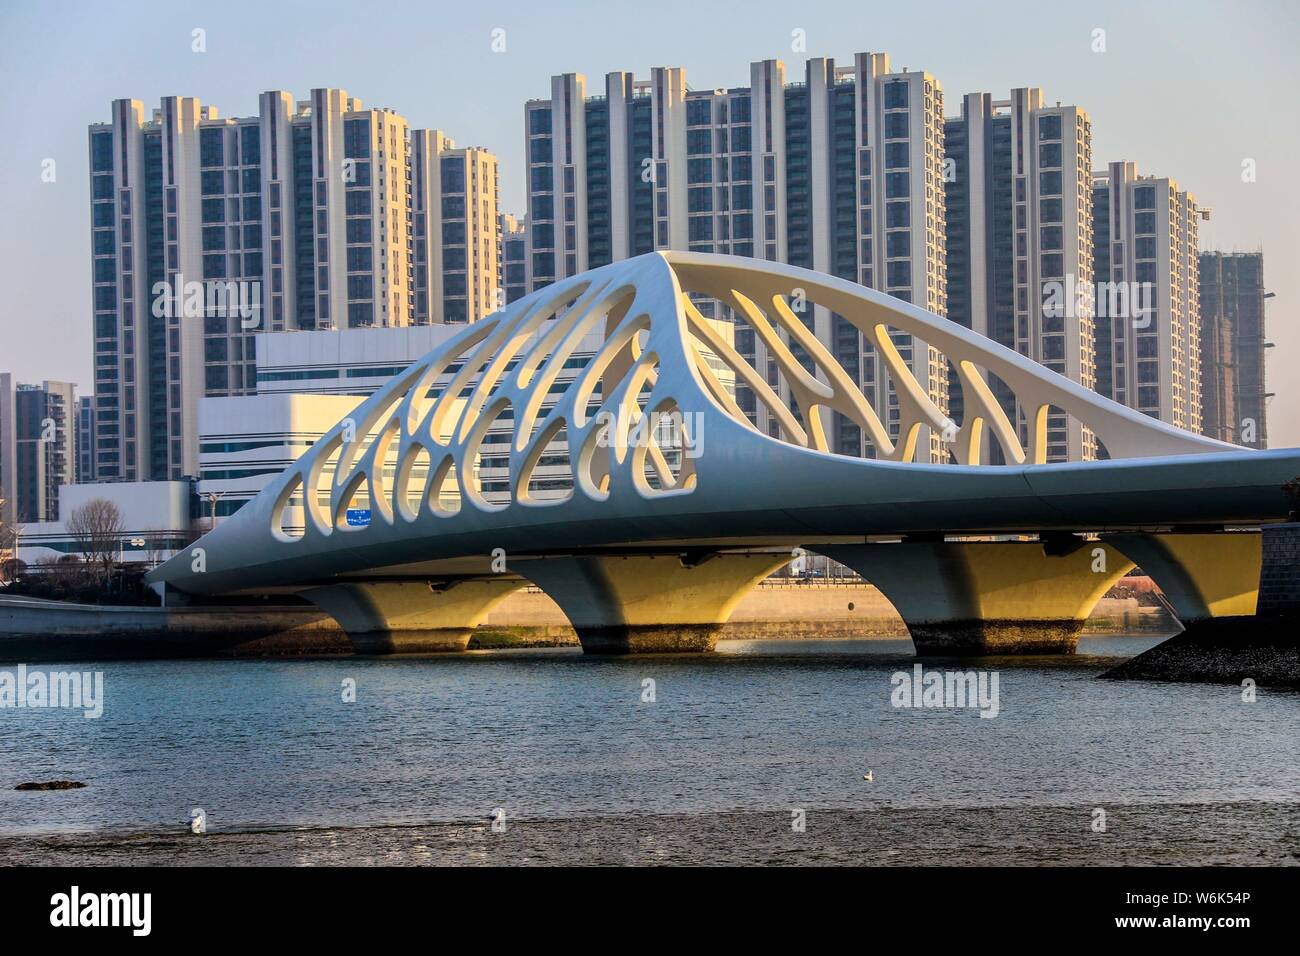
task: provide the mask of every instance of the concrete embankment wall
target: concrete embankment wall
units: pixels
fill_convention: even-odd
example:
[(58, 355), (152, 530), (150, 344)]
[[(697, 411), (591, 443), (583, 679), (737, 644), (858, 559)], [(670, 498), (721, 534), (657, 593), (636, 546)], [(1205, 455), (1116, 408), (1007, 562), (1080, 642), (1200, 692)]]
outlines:
[(0, 596), (0, 661), (46, 661), (132, 658), (161, 658), (351, 654), (351, 645), (332, 619), (313, 609), (299, 607), (141, 608), (94, 606)]
[[(307, 607), (133, 608), (91, 606), (0, 596), (0, 662), (146, 658), (307, 656), (351, 654), (351, 643), (330, 617)], [(738, 605), (720, 635), (723, 640), (907, 638), (907, 628), (887, 600), (871, 585), (795, 584), (754, 588)], [(576, 635), (559, 607), (542, 592), (529, 588), (510, 595), (492, 611), (471, 641), (470, 648), (577, 645)], [(1175, 632), (1178, 625), (1156, 608), (1139, 607), (1136, 599), (1104, 599), (1088, 623), (1086, 633)]]

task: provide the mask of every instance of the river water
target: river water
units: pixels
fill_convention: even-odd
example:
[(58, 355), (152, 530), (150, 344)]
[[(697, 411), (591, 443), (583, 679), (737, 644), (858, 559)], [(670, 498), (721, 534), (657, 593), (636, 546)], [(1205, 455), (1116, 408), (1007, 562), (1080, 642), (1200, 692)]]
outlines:
[[(1250, 703), (1235, 686), (1102, 681), (1095, 678), (1118, 658), (1147, 648), (1154, 638), (1085, 638), (1074, 658), (925, 659), (926, 671), (972, 670), (997, 679), (996, 717), (981, 717), (979, 707), (897, 707), (894, 674), (913, 675), (910, 641), (723, 642), (715, 656), (685, 658), (589, 658), (572, 649), (490, 651), (426, 658), (102, 663), (77, 667), (104, 673), (104, 710), (98, 720), (71, 709), (0, 709), (0, 862), (272, 862), (276, 863), (657, 862), (1006, 863), (1027, 862), (1300, 863), (1300, 693), (1263, 688)], [(16, 783), (53, 779), (82, 780), (83, 790), (14, 792)], [(186, 830), (193, 807), (205, 811), (209, 835), (194, 838)]]

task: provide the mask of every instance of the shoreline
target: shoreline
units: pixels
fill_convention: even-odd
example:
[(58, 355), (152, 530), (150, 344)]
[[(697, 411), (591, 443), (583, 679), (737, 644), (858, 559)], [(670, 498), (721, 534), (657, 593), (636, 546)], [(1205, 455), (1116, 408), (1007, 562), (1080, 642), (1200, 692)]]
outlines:
[(1109, 803), (1097, 801), (1108, 814), (1105, 833), (1091, 829), (1093, 806), (1072, 805), (906, 808), (807, 809), (805, 832), (792, 831), (790, 809), (631, 815), (580, 815), (558, 818), (507, 820), (505, 832), (494, 832), (489, 821), (238, 829), (193, 836), (178, 825), (175, 831), (93, 832), (0, 836), (0, 865), (327, 865), (670, 865), (1081, 865), (1300, 865), (1300, 803), (1251, 800), (1192, 803)]

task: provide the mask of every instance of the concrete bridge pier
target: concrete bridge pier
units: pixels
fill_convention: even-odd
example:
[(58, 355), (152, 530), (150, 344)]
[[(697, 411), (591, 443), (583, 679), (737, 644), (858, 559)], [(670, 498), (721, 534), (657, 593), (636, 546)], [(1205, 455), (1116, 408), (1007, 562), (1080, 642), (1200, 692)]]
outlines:
[(1295, 600), (1296, 567), (1300, 556), (1300, 526), (1265, 527), (1262, 532), (1135, 534), (1108, 535), (1107, 540), (1130, 557), (1159, 585), (1185, 631), (1104, 674), (1107, 678), (1239, 682), (1248, 678), (1261, 685), (1300, 686), (1300, 601)]
[(1027, 542), (905, 541), (901, 543), (826, 546), (817, 550), (855, 570), (884, 593), (907, 625), (919, 655), (1073, 654), (1084, 622), (1106, 591), (1134, 566), (1132, 561), (1110, 546), (1075, 538), (1059, 543)]
[(742, 597), (755, 585), (792, 558), (790, 551), (770, 552), (716, 552), (696, 556), (673, 554), (615, 556), (568, 556), (522, 561), (512, 567), (543, 589), (565, 612), (586, 654), (616, 654), (704, 652), (714, 650), (720, 629)]
[(372, 654), (457, 652), (465, 650), (474, 630), (495, 604), (525, 583), (517, 578), (475, 579), (447, 582), (415, 580), (403, 581), (342, 583), (308, 589), (301, 594), (335, 619), (351, 641), (357, 653)]

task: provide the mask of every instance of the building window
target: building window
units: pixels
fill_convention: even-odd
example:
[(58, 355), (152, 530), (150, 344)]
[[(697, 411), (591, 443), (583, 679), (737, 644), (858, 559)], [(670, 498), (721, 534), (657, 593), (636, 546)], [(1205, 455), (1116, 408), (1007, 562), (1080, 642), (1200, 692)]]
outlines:
[(548, 134), (552, 133), (552, 115), (549, 107), (529, 110), (529, 132), (533, 135)]
[(225, 131), (221, 127), (200, 129), (200, 166), (205, 167), (219, 167), (225, 165), (224, 154)]
[(911, 264), (909, 260), (887, 262), (887, 280), (890, 287), (904, 287), (911, 285)]
[(905, 109), (908, 105), (909, 89), (906, 81), (898, 81), (885, 84), (885, 109)]
[(887, 250), (887, 256), (891, 258), (911, 256), (910, 231), (903, 230), (888, 233), (886, 238)]

